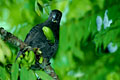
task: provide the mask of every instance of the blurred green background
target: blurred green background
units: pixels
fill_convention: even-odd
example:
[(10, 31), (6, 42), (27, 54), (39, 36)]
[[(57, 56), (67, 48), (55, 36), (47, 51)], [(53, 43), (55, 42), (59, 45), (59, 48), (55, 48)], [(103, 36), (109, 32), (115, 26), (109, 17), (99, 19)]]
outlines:
[[(44, 22), (48, 17), (48, 13), (49, 14), (51, 10), (56, 9), (60, 10), (63, 14), (61, 22), (60, 33), (60, 40), (59, 49), (57, 53), (53, 59), (51, 59), (52, 67), (54, 68), (60, 79), (61, 80), (120, 80), (120, 27), (120, 1), (118, 0), (0, 0), (0, 27), (2, 27), (6, 30), (12, 33), (16, 36), (20, 38), (22, 40), (24, 40), (27, 34), (31, 28), (37, 24)], [(15, 62), (14, 61), (18, 50), (19, 49), (14, 46), (10, 44), (5, 42), (0, 39), (0, 80), (10, 80), (8, 79), (16, 80), (17, 78), (13, 79), (6, 67), (7, 64)], [(104, 30), (102, 24), (102, 30), (100, 31), (97, 30), (97, 26), (96, 21), (97, 16), (101, 16), (102, 20), (104, 17), (105, 10), (108, 10), (108, 19), (112, 19), (112, 23), (109, 28), (108, 28)], [(108, 49), (108, 45), (111, 41), (112, 42), (117, 45), (117, 49), (115, 52), (111, 53)], [(30, 71), (32, 76), (33, 72), (31, 71)], [(21, 80), (25, 80), (24, 78), (22, 79), (21, 77)], [(24, 73), (24, 68), (23, 71)]]

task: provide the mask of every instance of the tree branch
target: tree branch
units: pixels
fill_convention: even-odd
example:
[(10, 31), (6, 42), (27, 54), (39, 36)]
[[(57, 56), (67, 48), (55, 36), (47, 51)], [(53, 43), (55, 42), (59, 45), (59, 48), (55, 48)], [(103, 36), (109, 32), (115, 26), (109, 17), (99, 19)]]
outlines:
[(27, 44), (26, 44), (21, 40), (19, 39), (15, 36), (9, 32), (8, 33), (5, 29), (4, 31), (4, 28), (0, 27), (0, 31), (1, 37), (3, 40), (8, 42), (16, 46), (17, 47), (21, 48), (21, 49), (27, 46)]
[[(28, 47), (31, 49), (29, 50), (34, 50), (34, 49), (26, 44), (21, 40), (15, 36), (11, 33), (6, 31), (6, 30), (3, 29), (5, 28), (0, 27), (0, 33), (1, 37), (4, 41), (8, 42), (21, 49), (26, 48), (24, 47)], [(51, 67), (49, 62), (45, 59), (44, 58), (42, 65), (38, 67), (40, 67), (55, 80), (59, 80), (58, 77), (55, 72), (53, 68)], [(40, 65), (39, 63), (38, 65)], [(36, 65), (37, 65), (37, 64), (36, 63)], [(43, 66), (44, 66), (45, 67), (43, 67)], [(41, 67), (41, 66), (42, 66), (42, 67)]]

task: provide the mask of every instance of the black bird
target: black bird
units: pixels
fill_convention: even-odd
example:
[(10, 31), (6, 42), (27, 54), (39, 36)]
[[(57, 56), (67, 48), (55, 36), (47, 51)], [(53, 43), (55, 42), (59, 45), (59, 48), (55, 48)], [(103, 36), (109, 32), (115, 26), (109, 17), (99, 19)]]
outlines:
[[(33, 48), (40, 48), (40, 49), (42, 52), (42, 56), (45, 58), (50, 59), (56, 52), (58, 48), (59, 40), (59, 32), (60, 22), (62, 15), (62, 13), (58, 10), (52, 10), (47, 20), (43, 23), (37, 25), (33, 27), (27, 35), (25, 40), (24, 41), (25, 43)], [(44, 26), (50, 28), (53, 33), (55, 39), (54, 43), (51, 43), (51, 41), (47, 39), (46, 35), (44, 34), (43, 29)], [(18, 53), (17, 58), (16, 56), (16, 60), (23, 52), (22, 50), (24, 49), (21, 49)]]

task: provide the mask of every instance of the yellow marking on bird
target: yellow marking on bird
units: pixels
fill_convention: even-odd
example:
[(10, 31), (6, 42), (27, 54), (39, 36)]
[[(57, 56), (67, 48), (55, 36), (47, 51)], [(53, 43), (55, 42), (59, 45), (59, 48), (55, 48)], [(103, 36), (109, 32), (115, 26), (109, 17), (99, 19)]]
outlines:
[(53, 33), (51, 29), (48, 27), (44, 26), (42, 29), (44, 34), (45, 35), (47, 39), (51, 41), (51, 43), (54, 43), (55, 42), (55, 38)]

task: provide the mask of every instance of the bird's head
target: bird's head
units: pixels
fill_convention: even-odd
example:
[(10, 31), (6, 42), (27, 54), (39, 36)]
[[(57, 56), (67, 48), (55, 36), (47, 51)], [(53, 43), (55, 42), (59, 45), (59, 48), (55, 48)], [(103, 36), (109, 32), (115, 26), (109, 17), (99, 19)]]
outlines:
[(62, 15), (62, 13), (58, 10), (52, 10), (49, 16), (49, 20), (50, 20), (54, 23), (59, 23), (61, 19)]

